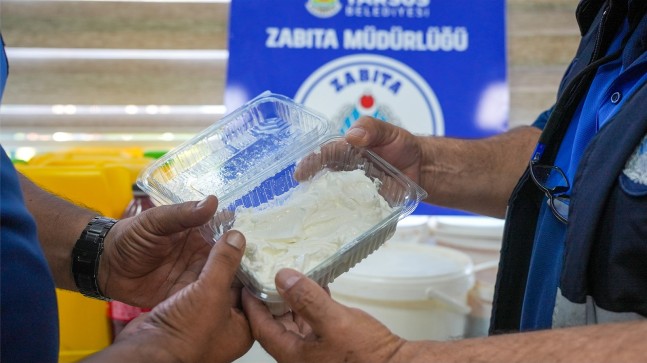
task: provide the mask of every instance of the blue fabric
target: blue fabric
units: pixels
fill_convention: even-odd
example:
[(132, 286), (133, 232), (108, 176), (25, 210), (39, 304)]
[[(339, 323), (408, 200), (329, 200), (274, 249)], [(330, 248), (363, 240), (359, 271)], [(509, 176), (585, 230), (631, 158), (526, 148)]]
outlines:
[(8, 63), (5, 51), (5, 45), (4, 40), (0, 32), (0, 43), (2, 49), (0, 55), (0, 103), (1, 105), (3, 93), (6, 83), (8, 75)]
[(533, 126), (543, 130), (553, 110), (552, 106), (551, 108), (545, 111), (539, 115), (532, 125)]
[[(25, 206), (19, 184), (18, 175), (4, 149), (0, 145), (0, 325), (0, 353), (3, 362), (11, 363), (30, 362), (58, 362), (59, 337), (58, 318), (54, 281), (40, 246), (35, 222)], [(4, 89), (8, 72), (6, 58), (3, 51), (0, 55), (0, 100)]]
[[(616, 112), (638, 87), (646, 82), (645, 67), (647, 58), (644, 54), (629, 65), (623, 63), (623, 57), (600, 67), (586, 97), (582, 101), (574, 115), (554, 163), (566, 173), (571, 186), (584, 150), (595, 135), (613, 116)], [(566, 225), (558, 221), (544, 200), (539, 216), (524, 299), (520, 330), (546, 329), (551, 327), (555, 300), (562, 267)], [(621, 43), (628, 30), (628, 24), (626, 21), (607, 52), (612, 53), (621, 47)], [(541, 115), (534, 125), (540, 127), (544, 126), (547, 115)], [(631, 52), (634, 48), (629, 46), (622, 52)], [(620, 97), (612, 96), (618, 91)]]

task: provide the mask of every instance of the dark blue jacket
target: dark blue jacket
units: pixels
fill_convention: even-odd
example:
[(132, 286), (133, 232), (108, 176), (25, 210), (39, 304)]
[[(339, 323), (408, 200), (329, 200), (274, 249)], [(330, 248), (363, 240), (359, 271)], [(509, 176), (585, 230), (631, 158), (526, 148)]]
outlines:
[[(647, 132), (647, 86), (643, 86), (631, 96), (608, 124), (600, 130), (587, 147), (577, 171), (572, 188), (563, 267), (560, 284), (562, 293), (570, 302), (583, 303), (590, 295), (601, 308), (614, 312), (635, 312), (647, 317), (647, 186), (628, 182), (622, 171), (627, 161)], [(643, 0), (620, 1), (608, 0), (581, 0), (576, 13), (582, 37), (577, 53), (561, 83), (556, 102), (540, 138), (546, 148), (539, 162), (543, 164), (552, 164), (575, 110), (588, 89), (599, 65), (608, 61), (606, 51), (625, 15), (629, 13), (629, 25), (633, 32), (623, 48), (623, 62), (630, 64), (647, 49), (647, 21), (645, 14), (647, 3)], [(491, 334), (518, 331), (524, 294), (533, 246), (537, 220), (544, 194), (535, 186), (526, 170), (516, 187), (509, 201), (490, 329)]]

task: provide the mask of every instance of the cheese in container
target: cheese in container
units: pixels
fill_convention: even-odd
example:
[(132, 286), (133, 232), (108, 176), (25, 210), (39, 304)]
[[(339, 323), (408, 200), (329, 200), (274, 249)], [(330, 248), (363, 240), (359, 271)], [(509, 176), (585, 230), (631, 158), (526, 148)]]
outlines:
[(274, 285), (275, 272), (286, 267), (296, 269), (324, 287), (377, 249), (393, 235), (399, 220), (409, 215), (426, 195), (425, 191), (398, 170), (369, 150), (353, 147), (337, 134), (330, 121), (316, 112), (284, 96), (266, 92), (221, 119), (189, 140), (171, 150), (142, 171), (136, 183), (159, 205), (201, 200), (209, 195), (217, 195), (219, 202), (218, 210), (210, 222), (203, 227), (203, 234), (210, 243), (215, 243), (227, 230), (236, 229), (246, 235), (247, 247), (237, 276), (252, 294), (265, 302), (275, 316), (289, 310)]

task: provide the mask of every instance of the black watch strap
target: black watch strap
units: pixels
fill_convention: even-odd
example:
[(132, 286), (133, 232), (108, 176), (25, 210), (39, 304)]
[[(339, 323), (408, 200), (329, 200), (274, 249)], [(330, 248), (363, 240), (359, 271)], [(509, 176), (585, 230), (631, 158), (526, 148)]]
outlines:
[(106, 301), (110, 301), (110, 299), (102, 294), (99, 288), (97, 278), (100, 258), (103, 251), (104, 238), (117, 221), (117, 220), (110, 218), (98, 216), (93, 218), (88, 224), (81, 234), (74, 247), (72, 253), (72, 270), (75, 282), (77, 287), (82, 294), (86, 296)]

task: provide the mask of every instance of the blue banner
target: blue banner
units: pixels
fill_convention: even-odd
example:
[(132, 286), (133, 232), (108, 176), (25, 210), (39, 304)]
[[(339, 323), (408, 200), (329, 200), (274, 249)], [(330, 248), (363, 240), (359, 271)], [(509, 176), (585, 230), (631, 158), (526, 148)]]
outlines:
[[(508, 90), (506, 73), (505, 24), (505, 0), (476, 1), (472, 0), (284, 0), (278, 1), (232, 0), (230, 9), (229, 56), (225, 103), (228, 110), (232, 110), (266, 90), (285, 95), (321, 113), (335, 122), (341, 134), (362, 115), (370, 115), (405, 128), (415, 134), (475, 138), (493, 135), (507, 129), (508, 107)], [(460, 212), (423, 205), (415, 213), (436, 214), (456, 214)]]

